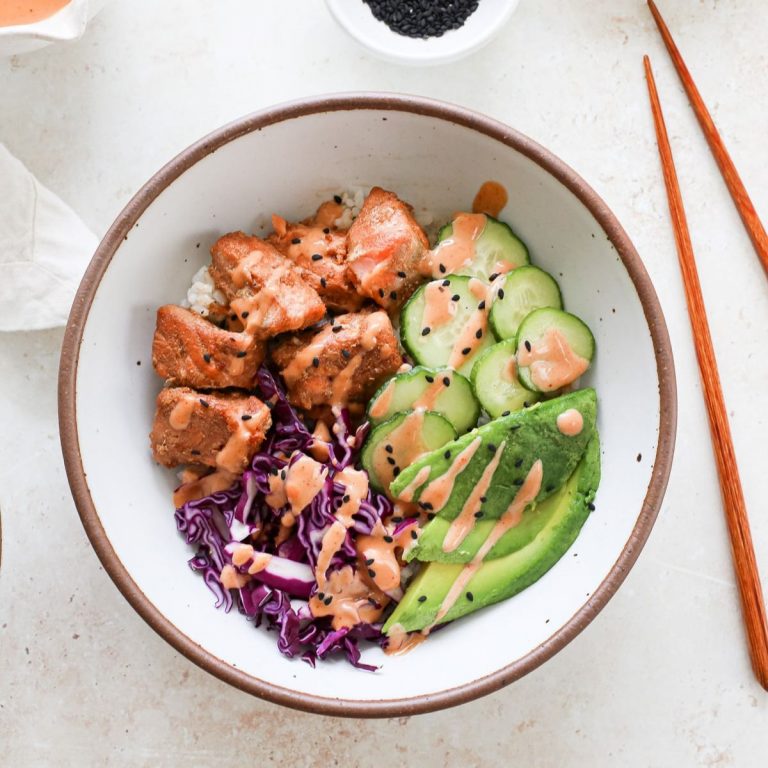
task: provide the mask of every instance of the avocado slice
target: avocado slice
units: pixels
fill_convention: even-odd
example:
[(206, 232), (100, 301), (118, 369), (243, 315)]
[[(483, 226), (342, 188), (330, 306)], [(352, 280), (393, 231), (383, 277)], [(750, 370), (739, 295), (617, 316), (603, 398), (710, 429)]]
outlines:
[[(436, 501), (429, 508), (444, 520), (451, 521), (458, 516), (480, 482), (484, 472), (504, 442), (505, 446), (487, 488), (476, 503), (481, 507), (484, 520), (498, 519), (509, 506), (535, 461), (542, 460), (544, 474), (536, 502), (541, 501), (557, 490), (571, 474), (578, 463), (595, 428), (597, 401), (594, 389), (583, 389), (495, 419), (438, 449), (424, 455), (402, 471), (390, 486), (392, 496), (408, 501)], [(471, 450), (476, 447), (465, 467), (457, 473), (453, 483), (446, 486), (445, 498), (440, 500), (427, 489), (431, 482), (442, 476), (450, 476), (458, 456)], [(579, 410), (583, 419), (583, 428), (577, 435), (564, 435), (557, 426), (557, 416), (570, 409)]]
[[(469, 582), (462, 595), (439, 623), (448, 622), (519, 593), (539, 579), (564, 555), (576, 538), (588, 516), (600, 479), (600, 450), (598, 434), (595, 430), (582, 460), (561, 492), (539, 505), (538, 510), (547, 513), (547, 521), (532, 541), (522, 548), (503, 557), (485, 560)], [(432, 562), (425, 565), (408, 588), (403, 598), (383, 627), (385, 634), (396, 624), (408, 632), (419, 631), (431, 625), (452, 585), (465, 566), (461, 564)]]

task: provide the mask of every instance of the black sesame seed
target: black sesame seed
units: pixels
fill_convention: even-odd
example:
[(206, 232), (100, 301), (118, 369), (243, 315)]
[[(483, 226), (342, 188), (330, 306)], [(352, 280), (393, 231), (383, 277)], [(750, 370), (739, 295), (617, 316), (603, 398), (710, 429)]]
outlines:
[(403, 271), (398, 271), (397, 273), (398, 277), (399, 277), (402, 279), (406, 278), (407, 274)]
[(483, 330), (480, 328), (476, 331), (475, 336), (477, 339), (481, 339), (483, 335)]
[(425, 375), (425, 379), (429, 384), (434, 383), (434, 377), (427, 375), (426, 377)]
[(455, 294), (451, 297), (451, 301), (458, 302), (460, 299), (461, 298), (459, 294)]
[(394, 467), (393, 471), (393, 475), (394, 477), (398, 477), (401, 471), (402, 470), (398, 467)]
[(548, 484), (545, 489), (547, 493), (550, 493), (555, 490), (556, 485)]
[(397, 292), (395, 291), (391, 291), (390, 294), (390, 299), (392, 300), (396, 300), (397, 298)]
[(496, 449), (496, 447), (494, 444), (490, 443), (487, 446), (489, 452), (494, 453), (495, 453)]
[(530, 341), (526, 340), (524, 342), (525, 349), (529, 352), (531, 351), (531, 345)]
[(321, 592), (318, 592), (317, 595), (318, 599), (319, 599), (322, 601), (325, 597), (325, 593)]
[(387, 543), (393, 543), (394, 540), (392, 536), (388, 535), (386, 535), (383, 537), (383, 541)]
[(237, 314), (232, 314), (231, 316), (231, 320), (237, 320), (238, 318)]
[(341, 196), (337, 195), (334, 195), (333, 199), (336, 204), (340, 204), (342, 203), (342, 199)]
[(588, 502), (587, 507), (589, 510), (590, 511), (595, 511), (595, 506), (593, 503), (589, 503)]
[(431, 510), (434, 508), (433, 507), (432, 503), (426, 502), (422, 502), (421, 506), (422, 506), (423, 509), (427, 510)]
[(313, 367), (318, 368), (320, 363), (320, 362), (318, 357), (313, 357), (312, 362)]
[(642, 454), (640, 453), (638, 453), (636, 459), (637, 462), (641, 462), (642, 458)]
[(450, 286), (451, 283), (449, 279), (445, 279), (442, 283), (443, 288), (444, 287), (446, 287)]
[(245, 311), (241, 313), (241, 317), (242, 319), (246, 319), (249, 315), (249, 311)]
[(473, 602), (474, 598), (474, 596), (472, 592), (467, 592), (466, 595), (466, 597), (469, 602)]
[(372, 558), (370, 558), (365, 560), (365, 565), (368, 566), (372, 565), (374, 563), (374, 559)]
[(489, 281), (492, 282), (498, 277), (498, 273), (492, 273), (489, 277)]
[(478, 519), (482, 518), (484, 514), (482, 510), (479, 510), (473, 514), (476, 519)]
[(331, 596), (327, 596), (323, 601), (326, 606), (328, 606), (331, 604), (333, 597)]
[(504, 291), (503, 289), (499, 289), (498, 292), (498, 298), (503, 300), (504, 298)]
[(433, 520), (436, 516), (436, 513), (432, 512), (428, 512), (426, 517), (427, 517), (428, 522), (429, 521)]
[(502, 418), (510, 415), (511, 411), (507, 410), (506, 410), (501, 413)]
[(518, 478), (513, 481), (514, 485), (521, 486), (523, 483), (523, 478)]
[(411, 532), (411, 538), (415, 541), (418, 537), (417, 531), (413, 530)]
[(321, 260), (323, 258), (321, 254), (317, 253), (316, 253), (311, 256), (312, 261), (316, 262), (317, 261)]
[(450, 377), (446, 376), (442, 379), (443, 383), (446, 387), (450, 386), (450, 381), (451, 383)]
[(201, 405), (205, 408), (207, 408), (209, 407), (209, 403), (205, 400), (201, 398), (200, 397), (199, 401)]
[(210, 363), (211, 361), (211, 355), (207, 353), (205, 353), (204, 355), (203, 353), (203, 358), (206, 363)]
[(291, 240), (291, 241), (292, 244), (296, 245), (301, 243), (301, 239), (296, 237)]
[(343, 349), (342, 352), (341, 351), (343, 357), (348, 360), (351, 356), (351, 353), (348, 351), (350, 350)]
[(248, 421), (252, 419), (252, 415), (248, 414), (244, 414), (241, 416), (241, 420), (244, 421)]
[(451, 454), (450, 450), (447, 450), (446, 452), (445, 450), (444, 457), (447, 461), (448, 460), (451, 458)]
[(345, 494), (342, 498), (342, 502), (344, 503), (348, 503), (350, 500), (350, 496)]
[(469, 355), (471, 351), (471, 347), (467, 347), (461, 350), (462, 355)]
[(330, 228), (326, 227), (322, 229), (324, 234), (329, 234), (330, 232)]
[(446, 269), (445, 265), (441, 264), (438, 265), (438, 266), (440, 273), (446, 273)]
[(394, 516), (391, 518), (391, 522), (395, 523), (399, 523), (403, 521), (403, 517), (401, 516)]
[(287, 473), (285, 469), (283, 469), (280, 471), (280, 475), (281, 479), (285, 480), (286, 479)]
[(397, 463), (396, 462), (395, 459), (390, 456), (387, 456), (386, 458), (388, 463), (393, 466)]
[(338, 325), (337, 326), (333, 326), (331, 330), (332, 330), (333, 333), (338, 333), (342, 331), (343, 330), (342, 326)]
[(527, 401), (526, 400), (523, 404), (524, 409), (525, 408), (529, 408), (530, 407), (530, 403)]
[(387, 444), (386, 446), (385, 444), (385, 451), (388, 453), (393, 453), (393, 449), (392, 445)]
[(239, 358), (243, 358), (245, 357), (247, 353), (244, 351), (240, 351), (236, 353), (236, 357)]
[(274, 467), (270, 469), (270, 474), (274, 476), (277, 476), (278, 474), (278, 469), (275, 467)]
[(326, 278), (322, 277), (320, 279), (320, 284), (322, 288), (326, 288), (327, 286)]
[(428, 596), (422, 595), (417, 598), (418, 602), (422, 603), (426, 601)]
[(480, 310), (484, 310), (486, 306), (486, 302), (487, 301), (483, 300), (478, 304), (478, 309)]
[(480, 499), (481, 504), (486, 503), (487, 501), (487, 497), (485, 496), (481, 496)]
[(369, 568), (368, 571), (367, 571), (370, 578), (375, 578), (376, 574), (374, 570)]
[(380, 298), (384, 298), (386, 294), (384, 290), (383, 289), (379, 289), (379, 294)]
[(431, 331), (432, 330), (428, 327), (426, 327), (422, 329), (421, 334), (423, 336), (428, 336)]

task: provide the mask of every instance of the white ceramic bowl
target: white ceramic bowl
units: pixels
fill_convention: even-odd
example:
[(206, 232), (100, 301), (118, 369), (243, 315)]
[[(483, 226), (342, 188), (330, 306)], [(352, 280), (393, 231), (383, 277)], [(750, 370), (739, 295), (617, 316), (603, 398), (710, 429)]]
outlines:
[[(500, 123), (452, 106), (413, 97), (355, 94), (320, 98), (273, 109), (237, 121), (190, 147), (156, 174), (122, 212), (99, 247), (79, 290), (67, 329), (60, 372), (60, 425), (68, 476), (83, 523), (104, 566), (129, 601), (157, 632), (196, 663), (236, 686), (273, 701), (313, 711), (360, 716), (413, 714), (466, 701), (510, 683), (551, 656), (587, 625), (619, 586), (641, 549), (659, 509), (672, 459), (676, 406), (672, 357), (664, 320), (652, 286), (636, 252), (608, 208), (576, 174), (543, 148)], [(192, 553), (175, 529), (170, 496), (176, 477), (153, 462), (147, 440), (160, 381), (152, 371), (150, 349), (157, 306), (182, 299), (193, 274), (208, 258), (208, 249), (220, 234), (237, 229), (264, 232), (273, 211), (300, 219), (330, 195), (349, 186), (380, 184), (441, 218), (469, 205), (476, 190), (488, 178), (502, 182), (510, 194), (503, 216), (528, 244), (535, 262), (559, 277), (567, 307), (584, 318), (596, 334), (598, 358), (583, 383), (597, 387), (604, 473), (596, 505), (573, 548), (549, 573), (522, 594), (454, 623), (404, 657), (386, 657), (376, 648), (364, 651), (364, 660), (382, 665), (376, 674), (361, 672), (342, 662), (321, 663), (316, 670), (278, 654), (274, 634), (256, 630), (236, 612), (227, 615), (214, 609), (211, 593), (186, 564)]]
[(477, 50), (490, 41), (503, 26), (517, 7), (519, 0), (481, 0), (477, 9), (460, 29), (447, 31), (443, 36), (424, 39), (415, 39), (395, 33), (383, 22), (376, 19), (368, 6), (361, 0), (325, 0), (335, 19), (354, 39), (380, 57), (393, 62), (414, 65), (431, 65), (445, 63), (459, 59)]
[(70, 2), (59, 11), (49, 17), (35, 23), (11, 26), (0, 27), (0, 56), (9, 56), (31, 52), (52, 43), (76, 40), (82, 36), (90, 19), (98, 13), (108, 0), (70, 0)]

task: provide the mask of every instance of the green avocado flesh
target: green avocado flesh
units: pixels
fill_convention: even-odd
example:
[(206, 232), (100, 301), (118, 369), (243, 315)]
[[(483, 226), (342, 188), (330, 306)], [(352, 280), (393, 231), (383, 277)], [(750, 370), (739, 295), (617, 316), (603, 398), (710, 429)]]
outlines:
[[(465, 468), (458, 475), (445, 505), (431, 510), (440, 518), (450, 522), (458, 516), (502, 442), (506, 444), (481, 505), (484, 520), (497, 520), (510, 505), (535, 461), (542, 460), (543, 478), (536, 502), (542, 501), (563, 485), (578, 463), (595, 428), (597, 400), (594, 389), (585, 389), (534, 405), (528, 409), (498, 418), (423, 456), (402, 471), (389, 487), (395, 499), (407, 488), (413, 491), (412, 501), (418, 502), (428, 483), (449, 471), (455, 457), (479, 437), (482, 442)], [(583, 428), (577, 436), (565, 436), (557, 427), (557, 416), (570, 409), (577, 409), (583, 417)], [(430, 467), (429, 475), (420, 485), (412, 486), (423, 467)], [(431, 523), (424, 528), (427, 543), (437, 540), (437, 534), (428, 533)]]
[[(600, 479), (600, 447), (597, 433), (594, 429), (583, 458), (562, 491), (537, 507), (538, 511), (546, 514), (546, 520), (533, 539), (521, 548), (506, 555), (484, 561), (440, 623), (448, 622), (484, 607), (514, 596), (541, 578), (566, 552), (575, 540), (588, 516)], [(419, 631), (432, 625), (444, 599), (465, 565), (458, 563), (431, 562), (424, 565), (407, 590), (403, 598), (382, 629), (386, 633), (395, 625), (401, 626), (405, 632)]]

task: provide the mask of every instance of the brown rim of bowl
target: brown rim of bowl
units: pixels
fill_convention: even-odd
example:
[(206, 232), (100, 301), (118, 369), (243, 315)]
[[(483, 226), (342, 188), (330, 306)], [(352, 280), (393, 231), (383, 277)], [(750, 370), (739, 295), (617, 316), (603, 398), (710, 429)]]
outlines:
[[(86, 533), (109, 576), (136, 611), (163, 638), (195, 664), (241, 690), (278, 704), (317, 714), (356, 717), (410, 716), (462, 704), (496, 691), (538, 667), (566, 645), (590, 623), (618, 589), (643, 548), (657, 516), (670, 473), (676, 428), (677, 403), (673, 357), (666, 324), (653, 285), (631, 241), (604, 201), (571, 168), (535, 142), (496, 120), (447, 103), (410, 95), (351, 93), (316, 97), (281, 105), (241, 118), (217, 130), (178, 154), (143, 186), (121, 212), (98, 247), (77, 292), (64, 336), (59, 375), (59, 423), (64, 459), (70, 487)], [(79, 350), (90, 307), (104, 273), (123, 239), (153, 200), (179, 176), (203, 158), (238, 137), (279, 122), (313, 114), (346, 110), (400, 111), (432, 117), (473, 129), (527, 156), (568, 188), (590, 211), (616, 249), (638, 293), (652, 337), (659, 381), (660, 407), (657, 449), (650, 483), (631, 536), (606, 578), (573, 617), (535, 650), (498, 671), (467, 684), (436, 693), (400, 699), (357, 701), (322, 697), (295, 692), (248, 675), (209, 653), (180, 631), (142, 593), (115, 552), (101, 524), (88, 487), (80, 455), (76, 418), (76, 381)]]

